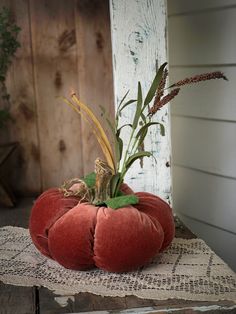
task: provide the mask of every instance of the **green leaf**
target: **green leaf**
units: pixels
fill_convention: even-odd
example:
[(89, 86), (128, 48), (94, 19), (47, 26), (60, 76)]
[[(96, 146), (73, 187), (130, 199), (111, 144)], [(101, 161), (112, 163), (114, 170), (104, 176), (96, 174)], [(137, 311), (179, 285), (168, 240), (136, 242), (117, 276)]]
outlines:
[(159, 84), (160, 84), (163, 74), (163, 72), (167, 64), (168, 63), (164, 63), (159, 69), (152, 83), (150, 88), (144, 101), (144, 108), (150, 103), (155, 95), (156, 92)]
[(118, 198), (118, 196), (122, 196), (126, 195), (126, 194), (119, 190), (116, 195)]
[(116, 135), (119, 136), (121, 131), (123, 127), (130, 126), (132, 129), (132, 124), (125, 124), (123, 125), (117, 130)]
[(145, 125), (146, 123), (146, 117), (141, 111), (141, 115), (140, 115), (142, 120)]
[(159, 123), (160, 127), (160, 134), (163, 136), (165, 136), (165, 128), (163, 124)]
[(140, 132), (140, 139), (139, 137), (138, 147), (142, 147), (142, 145), (144, 141), (148, 131), (148, 128), (144, 128), (142, 132), (141, 134)]
[(117, 159), (118, 163), (121, 159), (123, 150), (123, 143), (122, 139), (118, 136), (117, 135), (116, 140), (115, 147)]
[(135, 161), (138, 159), (142, 158), (143, 157), (149, 157), (153, 154), (152, 153), (145, 151), (140, 151), (129, 157), (125, 165), (126, 169), (129, 169), (134, 162)]
[(146, 124), (141, 128), (140, 129), (136, 135), (136, 138), (140, 137), (147, 131), (150, 126), (155, 125), (160, 125), (160, 127), (161, 135), (164, 136), (165, 134), (165, 132), (164, 125), (158, 122), (150, 122)]
[(87, 175), (83, 178), (82, 179), (86, 184), (88, 187), (89, 188), (91, 188), (95, 186), (96, 180), (96, 176), (95, 172), (93, 172)]
[(117, 174), (113, 175), (110, 181), (110, 187), (111, 197), (117, 196), (115, 195), (116, 193), (116, 189), (120, 180), (120, 173), (115, 173)]
[(120, 196), (106, 200), (104, 203), (109, 207), (115, 209), (122, 208), (120, 207), (125, 207), (129, 205), (134, 205), (138, 203), (139, 201), (138, 197), (136, 195), (132, 194), (130, 195), (128, 195)]
[(136, 129), (138, 124), (138, 120), (139, 121), (142, 110), (142, 91), (141, 84), (142, 83), (138, 82), (138, 88), (137, 105), (136, 110), (133, 122), (133, 129)]
[[(127, 96), (129, 92), (129, 90), (128, 90), (120, 102), (118, 106), (117, 110), (117, 112), (124, 101)], [(121, 108), (121, 110), (122, 110), (122, 109)]]
[(137, 99), (132, 99), (128, 101), (122, 106), (123, 107), (119, 109), (119, 112), (121, 112), (124, 108), (133, 103), (137, 101)]
[(119, 162), (121, 160), (123, 151), (123, 142), (121, 138), (119, 136), (118, 140), (119, 148)]

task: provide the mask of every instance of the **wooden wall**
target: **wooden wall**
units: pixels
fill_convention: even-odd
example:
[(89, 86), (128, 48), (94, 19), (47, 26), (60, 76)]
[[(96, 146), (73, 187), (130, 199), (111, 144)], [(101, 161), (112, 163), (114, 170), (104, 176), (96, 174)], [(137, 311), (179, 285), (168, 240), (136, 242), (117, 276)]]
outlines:
[(99, 105), (104, 106), (112, 117), (113, 113), (113, 93), (109, 6), (109, 1), (99, 0), (39, 0), (1, 0), (1, 6), (10, 7), (15, 17), (15, 21), (22, 29), (19, 36), (20, 46), (9, 72), (7, 84), (11, 97), (13, 122), (11, 122), (8, 137), (11, 141), (18, 141), (20, 145), (16, 166), (12, 171), (14, 188), (17, 192), (25, 195), (38, 193), (47, 188), (61, 184), (65, 179), (82, 175), (93, 170), (93, 163), (96, 157), (101, 153), (89, 127), (68, 107), (57, 96), (68, 96), (72, 88), (76, 91), (82, 101), (88, 104), (99, 114)]
[(168, 0), (170, 75), (172, 82), (196, 74), (219, 70), (225, 73), (229, 80), (228, 83), (222, 80), (203, 83), (190, 87), (186, 87), (171, 105), (172, 115), (173, 179), (173, 194), (174, 208), (191, 229), (208, 242), (213, 249), (220, 255), (236, 270), (236, 257), (234, 248), (236, 247), (236, 168), (236, 91), (235, 87), (236, 73), (236, 41), (235, 37), (236, 21), (236, 0), (202, 0), (198, 1), (192, 0)]

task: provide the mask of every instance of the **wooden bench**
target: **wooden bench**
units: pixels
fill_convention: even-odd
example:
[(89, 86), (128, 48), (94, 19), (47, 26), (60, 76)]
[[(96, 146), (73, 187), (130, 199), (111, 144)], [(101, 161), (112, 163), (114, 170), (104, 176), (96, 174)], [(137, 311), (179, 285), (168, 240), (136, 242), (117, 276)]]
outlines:
[[(58, 295), (43, 287), (23, 287), (8, 285), (0, 283), (0, 313), (15, 314), (27, 314), (40, 313), (44, 314), (55, 313), (79, 313), (83, 312), (96, 313), (96, 311), (103, 311), (98, 314), (115, 313), (127, 313), (126, 310), (129, 310), (129, 313), (148, 313), (152, 314), (157, 313), (203, 313), (236, 313), (236, 304), (228, 301), (210, 302), (194, 301), (190, 301), (174, 299), (161, 301), (156, 300), (140, 299), (134, 296), (120, 297), (103, 297), (89, 293), (82, 293), (69, 296), (64, 296)], [(8, 225), (26, 227), (27, 229), (30, 210), (34, 199), (28, 198), (22, 199), (18, 207), (10, 210), (6, 208), (0, 208), (0, 216), (1, 214), (0, 226)], [(181, 223), (179, 219), (176, 219), (176, 237), (189, 239), (197, 237)]]

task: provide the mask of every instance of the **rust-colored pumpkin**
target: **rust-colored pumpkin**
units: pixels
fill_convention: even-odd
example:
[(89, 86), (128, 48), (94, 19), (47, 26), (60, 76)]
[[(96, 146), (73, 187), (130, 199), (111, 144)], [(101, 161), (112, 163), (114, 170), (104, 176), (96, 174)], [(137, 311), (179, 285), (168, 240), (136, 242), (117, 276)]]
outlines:
[[(152, 156), (154, 153), (144, 150), (144, 141), (150, 126), (159, 125), (161, 136), (165, 134), (163, 124), (151, 120), (153, 115), (179, 93), (180, 86), (206, 80), (219, 78), (228, 79), (220, 72), (215, 72), (199, 75), (179, 81), (168, 87), (173, 90), (168, 94), (164, 93), (168, 74), (167, 63), (163, 63), (158, 70), (145, 97), (143, 97), (141, 82), (138, 83), (137, 99), (126, 100), (127, 92), (118, 105), (114, 121), (110, 121), (104, 110), (102, 115), (112, 130), (113, 138), (113, 146), (110, 142), (101, 122), (89, 107), (76, 97), (76, 93), (72, 92), (70, 100), (64, 98), (65, 102), (88, 123), (100, 146), (106, 160), (96, 159), (94, 173), (90, 174), (67, 189), (67, 185), (63, 185), (62, 189), (51, 189), (43, 193), (36, 201), (30, 217), (30, 233), (33, 241), (38, 249), (45, 255), (54, 259), (67, 268), (85, 270), (96, 266), (105, 270), (119, 272), (134, 270), (149, 263), (154, 256), (166, 248), (171, 242), (174, 236), (175, 229), (172, 211), (168, 204), (155, 195), (144, 192), (134, 193), (128, 186), (123, 184), (127, 172), (136, 160)], [(130, 123), (121, 125), (119, 119), (127, 106), (136, 102), (134, 117)], [(121, 136), (123, 128), (130, 126), (132, 130), (125, 140), (127, 145), (123, 145)], [(107, 207), (101, 206), (106, 203)]]
[[(149, 263), (157, 253), (167, 247), (174, 237), (174, 223), (171, 209), (168, 204), (156, 196), (149, 193), (142, 192), (134, 194), (139, 197), (139, 203), (133, 206), (129, 205), (115, 210), (108, 207), (101, 207), (95, 206), (87, 202), (83, 203), (79, 203), (79, 199), (73, 196), (65, 197), (63, 193), (58, 189), (50, 189), (42, 194), (36, 201), (32, 210), (30, 220), (30, 233), (33, 241), (38, 249), (45, 255), (52, 258), (65, 267), (70, 269), (83, 270), (90, 269), (96, 266), (107, 271), (117, 272), (121, 272), (134, 270)], [(123, 186), (123, 190), (129, 193), (133, 191), (127, 186)]]

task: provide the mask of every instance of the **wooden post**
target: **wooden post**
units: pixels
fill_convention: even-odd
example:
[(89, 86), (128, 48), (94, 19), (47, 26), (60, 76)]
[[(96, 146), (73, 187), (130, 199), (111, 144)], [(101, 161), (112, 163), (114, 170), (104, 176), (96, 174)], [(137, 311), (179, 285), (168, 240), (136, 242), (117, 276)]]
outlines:
[[(145, 95), (156, 73), (156, 67), (167, 61), (166, 28), (166, 0), (110, 0), (111, 30), (112, 35), (113, 65), (115, 100), (116, 107), (126, 92), (130, 89), (129, 98), (136, 98), (138, 81), (142, 82), (141, 83)], [(143, 169), (137, 160), (128, 173), (125, 181), (136, 191), (146, 191), (157, 194), (171, 203), (171, 178), (169, 165), (170, 163), (170, 139), (169, 116), (169, 108), (165, 107), (157, 113), (154, 119), (164, 124), (166, 133), (164, 137), (161, 136), (158, 127), (153, 126), (147, 137), (145, 144), (145, 148), (153, 153), (155, 158), (144, 158)], [(121, 124), (130, 123), (134, 112), (134, 107), (129, 107), (121, 118)], [(127, 146), (127, 133), (123, 133), (125, 146)]]

